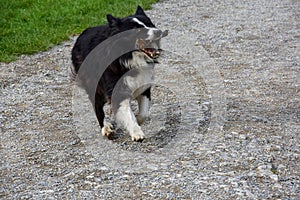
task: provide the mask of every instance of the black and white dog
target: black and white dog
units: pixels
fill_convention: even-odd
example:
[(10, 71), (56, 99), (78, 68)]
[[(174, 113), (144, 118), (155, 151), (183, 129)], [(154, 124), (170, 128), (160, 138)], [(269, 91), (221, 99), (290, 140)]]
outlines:
[[(144, 134), (140, 126), (149, 116), (150, 94), (151, 80), (153, 79), (154, 65), (159, 54), (160, 46), (159, 42), (161, 38), (167, 35), (167, 31), (163, 32), (155, 27), (155, 26), (147, 16), (142, 8), (138, 6), (135, 14), (124, 18), (116, 18), (111, 15), (107, 15), (108, 24), (86, 29), (78, 38), (72, 50), (72, 59), (75, 75), (79, 73), (79, 70), (84, 60), (93, 49), (97, 46), (113, 36), (132, 29), (137, 30), (141, 29), (146, 30), (147, 39), (139, 41), (135, 41), (138, 49), (125, 53), (115, 60), (108, 66), (102, 66), (105, 70), (98, 83), (94, 98), (94, 107), (97, 118), (101, 128), (102, 135), (110, 138), (114, 132), (113, 127), (110, 123), (104, 121), (105, 115), (103, 107), (106, 103), (112, 103), (111, 110), (112, 108), (117, 125), (123, 126), (129, 133), (133, 141), (140, 141), (144, 139)], [(124, 84), (120, 91), (130, 91), (124, 95), (119, 95), (116, 101), (112, 98), (115, 87), (120, 80)], [(138, 103), (139, 112), (136, 118), (129, 104), (131, 99), (136, 99)], [(133, 70), (133, 73), (128, 73)]]

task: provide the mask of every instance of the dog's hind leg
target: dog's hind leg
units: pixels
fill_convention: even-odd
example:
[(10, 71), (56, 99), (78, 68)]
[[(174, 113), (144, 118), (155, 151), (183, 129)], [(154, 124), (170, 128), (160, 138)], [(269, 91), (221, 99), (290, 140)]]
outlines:
[(100, 94), (96, 93), (95, 100), (95, 110), (98, 121), (101, 128), (101, 132), (103, 136), (105, 136), (110, 139), (111, 139), (114, 133), (113, 126), (113, 125), (108, 122), (106, 122), (104, 118), (105, 118), (105, 114), (103, 108), (103, 107), (105, 103), (103, 100), (102, 96)]
[(150, 98), (150, 89), (149, 87), (146, 91), (137, 97), (138, 104), (139, 110), (139, 112), (137, 116), (137, 121), (139, 125), (143, 124), (146, 119), (149, 118)]
[(145, 137), (143, 132), (141, 128), (138, 124), (137, 122), (134, 114), (130, 107), (130, 99), (126, 99), (122, 101), (121, 101), (118, 108), (116, 109), (115, 114), (115, 118), (117, 122), (117, 124), (123, 126), (129, 133), (133, 141), (142, 141), (144, 138)]

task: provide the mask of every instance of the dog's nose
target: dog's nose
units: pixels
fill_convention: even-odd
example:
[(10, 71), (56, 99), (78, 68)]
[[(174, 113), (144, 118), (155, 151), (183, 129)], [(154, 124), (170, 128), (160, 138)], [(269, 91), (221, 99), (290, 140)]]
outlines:
[(162, 32), (162, 31), (156, 28), (144, 28), (140, 29), (136, 29), (139, 31), (137, 33), (139, 34), (137, 35), (144, 36), (145, 33), (148, 36), (144, 39), (149, 40), (156, 40), (161, 38)]
[(159, 39), (160, 39), (167, 36), (168, 34), (168, 30), (163, 31), (158, 29), (155, 29), (153, 33), (154, 38)]
[(147, 40), (157, 40), (161, 39), (162, 33), (162, 31), (158, 29), (154, 28), (150, 29), (148, 32), (148, 36)]
[(166, 37), (168, 34), (168, 30), (165, 30), (164, 32), (163, 30), (162, 37)]
[(152, 32), (154, 32), (154, 36), (156, 37), (160, 37), (162, 35), (162, 31), (158, 29), (156, 29)]

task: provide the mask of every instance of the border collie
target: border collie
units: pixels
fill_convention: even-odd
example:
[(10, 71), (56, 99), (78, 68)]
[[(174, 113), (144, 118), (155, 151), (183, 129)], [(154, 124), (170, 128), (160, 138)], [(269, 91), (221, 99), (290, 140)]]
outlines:
[[(167, 31), (162, 31), (156, 28), (142, 8), (138, 6), (135, 14), (122, 18), (118, 18), (108, 14), (107, 19), (108, 23), (105, 25), (88, 28), (79, 36), (72, 50), (72, 61), (74, 68), (74, 73), (78, 78), (80, 68), (85, 59), (91, 51), (106, 40), (118, 34), (131, 30), (146, 30), (147, 38), (135, 41), (138, 48), (122, 55), (116, 59), (108, 66), (99, 66), (106, 68), (101, 77), (98, 81), (94, 95), (94, 102), (92, 101), (99, 124), (101, 128), (102, 135), (111, 138), (114, 132), (112, 124), (104, 121), (105, 115), (103, 108), (106, 102), (111, 104), (111, 110), (114, 114), (116, 123), (124, 128), (130, 135), (133, 141), (142, 141), (145, 137), (140, 125), (149, 117), (150, 93), (151, 82), (154, 76), (154, 63), (156, 63), (160, 48), (160, 39), (168, 34)], [(130, 99), (136, 99), (138, 103), (138, 107), (139, 111), (136, 117), (131, 109), (130, 104)], [(90, 93), (88, 98), (92, 99)], [(87, 80), (78, 80), (81, 82)], [(118, 83), (120, 85), (117, 90)]]

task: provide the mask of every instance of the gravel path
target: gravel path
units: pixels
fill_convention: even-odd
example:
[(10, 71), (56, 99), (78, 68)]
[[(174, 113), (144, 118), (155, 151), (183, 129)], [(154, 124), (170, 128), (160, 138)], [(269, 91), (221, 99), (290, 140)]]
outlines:
[[(89, 114), (88, 103), (79, 110), (76, 103), (84, 103), (84, 96), (70, 80), (70, 52), (75, 38), (48, 51), (30, 56), (21, 56), (19, 60), (8, 64), (1, 63), (0, 74), (1, 78), (0, 137), (1, 176), (0, 199), (300, 199), (299, 137), (300, 127), (299, 75), (300, 6), (299, 1), (276, 0), (272, 1), (263, 0), (243, 1), (170, 0), (155, 4), (148, 13), (156, 24), (164, 30), (168, 29), (171, 34), (162, 43), (165, 50), (161, 64), (156, 67), (156, 84), (153, 90), (154, 94), (150, 120), (142, 127), (149, 137), (142, 143), (134, 143), (120, 130), (118, 138), (112, 141), (101, 138), (94, 114)], [(85, 118), (84, 125), (77, 122)]]

